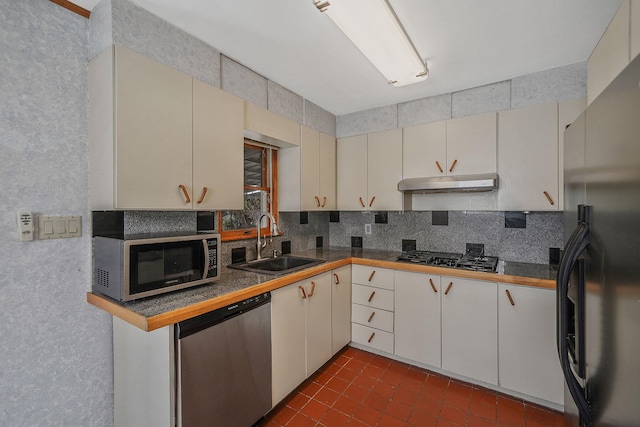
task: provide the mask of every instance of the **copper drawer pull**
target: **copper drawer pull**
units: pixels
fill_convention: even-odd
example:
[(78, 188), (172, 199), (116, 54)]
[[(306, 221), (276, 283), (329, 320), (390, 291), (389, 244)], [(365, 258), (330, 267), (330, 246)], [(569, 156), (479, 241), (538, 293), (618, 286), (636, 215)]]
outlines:
[(306, 299), (307, 297), (306, 291), (305, 290), (303, 286), (299, 286), (299, 289), (301, 292), (302, 299)]
[(373, 196), (369, 204), (369, 207), (371, 207), (376, 197), (374, 196)]
[(323, 198), (323, 202), (320, 207), (324, 208), (326, 204), (327, 200), (327, 198), (325, 195)]
[(318, 196), (314, 196), (314, 197), (316, 201), (317, 207), (320, 207), (320, 200)]
[(548, 201), (551, 205), (554, 205), (554, 201), (553, 200), (547, 191), (544, 191), (544, 195), (545, 195)]
[(452, 164), (449, 170), (449, 172), (452, 172), (457, 163), (457, 159), (455, 159)]
[(197, 202), (197, 204), (201, 204), (203, 202), (206, 195), (208, 191), (208, 189), (207, 187), (203, 187), (203, 192), (202, 190), (201, 196)]
[(510, 303), (511, 303), (512, 306), (515, 306), (515, 303), (508, 289), (505, 290), (505, 291)]
[(367, 342), (370, 343), (374, 337), (375, 336), (375, 332), (373, 332), (369, 338)]
[(375, 294), (375, 291), (373, 291), (368, 299), (369, 304), (372, 300)]
[(367, 322), (370, 323), (373, 318), (375, 314), (375, 312), (372, 312), (370, 316), (369, 317)]
[(360, 203), (363, 208), (366, 207), (366, 206), (363, 200), (362, 201), (362, 197), (359, 198)]
[(368, 280), (370, 283), (373, 278), (376, 272), (377, 271), (373, 270), (368, 279)]
[(431, 278), (430, 277), (429, 282), (435, 294), (436, 292), (437, 294), (437, 289)]
[(450, 282), (445, 292), (445, 294), (446, 296), (449, 292), (453, 284), (453, 282)]
[(310, 292), (308, 294), (309, 297), (312, 297), (314, 295), (316, 284), (313, 280), (311, 283), (312, 287)]
[(179, 185), (179, 189), (181, 189), (184, 194), (185, 199), (185, 203), (187, 203), (187, 204), (191, 202), (191, 200), (189, 196), (188, 192), (185, 186), (181, 184)]
[(338, 275), (334, 273), (335, 283), (337, 285), (341, 284), (340, 283), (340, 280)]
[(444, 171), (438, 161), (435, 162), (440, 172), (441, 173), (445, 172)]

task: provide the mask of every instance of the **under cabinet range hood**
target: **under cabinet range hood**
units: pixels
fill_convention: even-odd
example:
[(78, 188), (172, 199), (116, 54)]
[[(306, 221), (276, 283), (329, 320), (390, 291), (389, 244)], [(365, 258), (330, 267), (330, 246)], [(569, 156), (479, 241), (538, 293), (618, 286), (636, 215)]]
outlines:
[(485, 192), (497, 190), (499, 178), (497, 174), (494, 173), (490, 174), (467, 175), (455, 176), (430, 177), (408, 178), (403, 180), (398, 183), (398, 190), (405, 193), (418, 194), (443, 193), (460, 192)]

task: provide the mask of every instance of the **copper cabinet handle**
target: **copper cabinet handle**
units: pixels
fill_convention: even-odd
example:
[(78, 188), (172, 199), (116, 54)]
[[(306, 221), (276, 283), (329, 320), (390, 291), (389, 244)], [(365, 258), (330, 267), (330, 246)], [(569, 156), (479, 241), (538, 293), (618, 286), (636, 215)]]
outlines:
[(337, 285), (341, 284), (340, 283), (340, 280), (338, 275), (334, 273), (335, 283)]
[(202, 191), (201, 196), (197, 202), (197, 204), (201, 204), (203, 202), (206, 195), (208, 191), (208, 188), (205, 186)]
[(446, 296), (449, 292), (453, 284), (453, 282), (450, 282), (445, 292), (445, 294)]
[(185, 199), (185, 203), (187, 203), (187, 204), (191, 202), (191, 200), (189, 196), (188, 192), (185, 186), (181, 184), (179, 185), (179, 189), (181, 189), (184, 194)]
[(369, 203), (369, 207), (371, 207), (376, 197), (377, 196), (373, 196), (370, 202)]
[(373, 291), (368, 299), (369, 304), (372, 300), (375, 294), (375, 291)]
[(375, 332), (372, 332), (372, 333), (367, 342), (370, 343), (374, 337), (375, 336)]
[(370, 283), (373, 278), (376, 272), (377, 271), (373, 270), (370, 275), (368, 279), (368, 280)]
[(375, 314), (375, 312), (372, 312), (367, 321), (369, 324), (373, 318)]
[(457, 163), (457, 159), (454, 159), (454, 160), (449, 170), (449, 172), (452, 172), (454, 168)]
[(543, 192), (546, 197), (548, 201), (551, 205), (554, 205), (554, 201), (553, 200), (547, 191), (545, 191)]
[(438, 161), (434, 162), (436, 163), (436, 165), (438, 168), (440, 172), (441, 173), (445, 172), (444, 171)]
[(434, 283), (433, 282), (431, 278), (430, 277), (429, 282), (435, 294), (436, 292), (437, 294), (437, 290)]
[(360, 203), (363, 208), (366, 207), (366, 206), (361, 196), (359, 199)]
[(306, 291), (305, 290), (303, 286), (299, 286), (299, 289), (301, 292), (302, 299), (306, 299), (307, 297)]
[(323, 198), (323, 202), (320, 207), (323, 207), (324, 208), (326, 204), (327, 200), (327, 198), (325, 195)]
[(313, 280), (311, 283), (312, 287), (310, 292), (308, 293), (308, 297), (312, 297), (314, 295), (316, 284)]
[(316, 201), (317, 207), (320, 207), (320, 200), (318, 196), (314, 196)]
[(508, 289), (505, 290), (505, 291), (510, 303), (511, 303), (512, 306), (515, 306), (515, 303)]

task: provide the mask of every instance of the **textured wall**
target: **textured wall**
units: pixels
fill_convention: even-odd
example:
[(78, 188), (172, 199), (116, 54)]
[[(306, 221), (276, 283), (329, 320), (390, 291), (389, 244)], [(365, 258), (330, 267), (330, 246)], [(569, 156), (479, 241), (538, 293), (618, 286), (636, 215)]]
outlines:
[[(88, 182), (88, 163), (87, 36), (87, 20), (48, 1), (28, 1), (0, 0), (0, 50), (2, 57), (0, 64), (0, 192), (0, 334), (0, 425), (15, 426), (108, 426), (113, 424), (111, 317), (85, 302), (91, 279), (91, 251)], [(83, 238), (25, 242), (18, 242), (16, 212), (20, 209), (32, 210), (35, 214), (60, 215), (81, 215), (83, 219)]]
[[(563, 242), (563, 213), (541, 212), (532, 212), (527, 215), (527, 228), (505, 228), (505, 214), (501, 212), (473, 211), (450, 211), (448, 215), (448, 225), (432, 225), (432, 212), (388, 212), (388, 224), (375, 224), (374, 212), (340, 212), (340, 222), (330, 222), (330, 246), (351, 247), (351, 236), (363, 237), (363, 248), (395, 250), (399, 252), (402, 248), (402, 239), (416, 240), (416, 249), (450, 252), (465, 252), (465, 243), (481, 243), (485, 245), (485, 253), (504, 260), (545, 264), (549, 262), (549, 248), (560, 248)], [(365, 235), (364, 224), (372, 224), (372, 235)]]

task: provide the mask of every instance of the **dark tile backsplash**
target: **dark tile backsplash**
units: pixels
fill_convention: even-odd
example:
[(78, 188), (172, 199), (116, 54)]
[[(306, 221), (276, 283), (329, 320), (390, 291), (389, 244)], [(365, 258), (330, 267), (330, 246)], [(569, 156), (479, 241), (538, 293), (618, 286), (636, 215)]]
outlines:
[(351, 236), (351, 247), (354, 248), (363, 248), (363, 237)]
[(388, 222), (388, 213), (386, 212), (379, 212), (375, 213), (375, 223), (382, 224), (387, 224)]
[(291, 241), (282, 241), (281, 244), (281, 253), (283, 254), (287, 254), (291, 253)]
[(523, 212), (519, 212), (505, 211), (505, 228), (526, 228), (527, 224), (526, 218), (526, 214)]
[(402, 250), (403, 252), (416, 250), (417, 248), (416, 244), (416, 240), (414, 240), (402, 239)]
[(560, 261), (560, 257), (561, 253), (560, 248), (549, 248), (549, 264), (557, 265)]
[(322, 248), (323, 246), (323, 236), (317, 236), (316, 239), (316, 248)]
[(444, 226), (448, 226), (449, 224), (448, 211), (433, 211), (432, 214), (432, 225)]
[(329, 214), (329, 221), (332, 222), (340, 222), (340, 212), (338, 211), (330, 211)]
[(300, 212), (299, 219), (299, 223), (302, 224), (308, 224), (309, 222), (309, 213), (307, 212)]
[(246, 247), (241, 247), (237, 248), (233, 248), (231, 252), (231, 263), (235, 263), (244, 262), (246, 261)]

